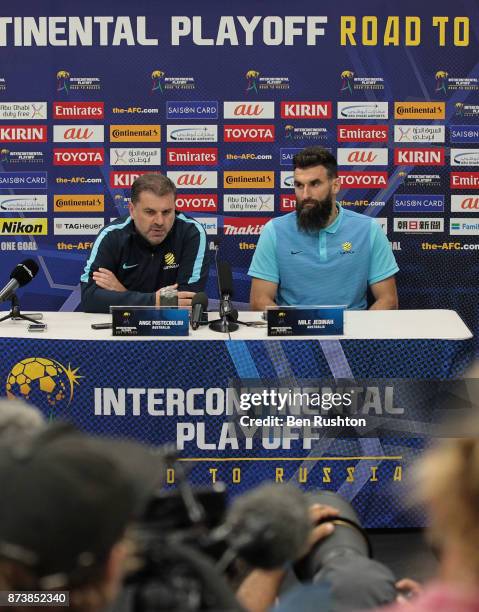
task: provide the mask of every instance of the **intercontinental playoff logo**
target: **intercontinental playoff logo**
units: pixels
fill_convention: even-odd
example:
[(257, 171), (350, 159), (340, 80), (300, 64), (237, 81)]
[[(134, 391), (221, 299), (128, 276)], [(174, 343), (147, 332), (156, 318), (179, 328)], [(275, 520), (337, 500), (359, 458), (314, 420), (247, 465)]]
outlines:
[(354, 76), (354, 72), (353, 72), (349, 70), (344, 70), (341, 74), (341, 86), (340, 91), (342, 92), (347, 90), (351, 95), (353, 92), (352, 87), (352, 83)]
[(4, 148), (2, 148), (0, 152), (0, 163), (5, 163), (9, 161), (9, 150)]
[(437, 71), (435, 75), (436, 83), (435, 93), (442, 92), (447, 93), (447, 83), (448, 73), (445, 71), (440, 70), (442, 71)]
[(260, 73), (257, 71), (253, 70), (249, 70), (246, 74), (245, 76), (247, 81), (247, 84), (246, 91), (253, 91), (258, 94), (258, 80)]
[(58, 71), (56, 76), (57, 80), (57, 90), (58, 92), (63, 91), (68, 94), (69, 92), (69, 82), (70, 74), (69, 72), (64, 70), (59, 70), (61, 71)]
[(159, 70), (155, 70), (151, 73), (151, 77), (153, 82), (151, 92), (160, 91), (160, 93), (163, 93), (163, 88), (164, 84), (163, 81), (165, 74), (163, 71)]
[(49, 409), (50, 418), (54, 411), (62, 408), (66, 408), (71, 404), (74, 394), (74, 387), (79, 384), (79, 379), (83, 377), (77, 374), (78, 368), (72, 369), (69, 363), (67, 368), (57, 361), (49, 358), (31, 357), (22, 360), (14, 365), (8, 375), (6, 382), (6, 394), (9, 399), (20, 398), (31, 402), (38, 407)]

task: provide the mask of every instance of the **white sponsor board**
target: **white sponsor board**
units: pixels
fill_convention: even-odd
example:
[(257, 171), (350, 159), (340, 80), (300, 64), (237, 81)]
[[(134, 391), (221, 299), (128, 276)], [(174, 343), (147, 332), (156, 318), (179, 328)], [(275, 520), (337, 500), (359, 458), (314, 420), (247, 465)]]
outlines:
[(396, 125), (394, 128), (394, 141), (397, 143), (445, 143), (445, 126), (441, 125)]
[(206, 234), (213, 235), (217, 234), (218, 226), (217, 217), (192, 217), (202, 225), (205, 230)]
[(218, 142), (218, 125), (212, 125), (196, 124), (194, 125), (167, 125), (167, 142), (179, 143), (186, 142)]
[(479, 214), (479, 194), (468, 194), (462, 195), (451, 195), (451, 212), (472, 213)]
[(195, 172), (191, 171), (168, 171), (167, 175), (175, 184), (180, 189), (194, 189), (217, 188), (217, 171), (199, 171)]
[(338, 165), (358, 165), (365, 166), (369, 165), (374, 166), (388, 166), (388, 149), (383, 147), (379, 148), (368, 148), (362, 147), (360, 148), (337, 148), (337, 159)]
[(124, 148), (110, 148), (110, 165), (115, 166), (157, 166), (161, 165), (161, 148), (156, 148), (122, 147)]
[(420, 218), (394, 218), (394, 232), (421, 233), (421, 234), (437, 232), (444, 232), (444, 218), (430, 218), (422, 217)]
[(479, 166), (479, 149), (459, 149), (451, 148), (450, 153), (450, 166)]
[(388, 102), (359, 102), (350, 101), (348, 102), (338, 102), (337, 113), (337, 119), (388, 119)]
[(0, 120), (17, 120), (21, 121), (28, 120), (40, 120), (47, 119), (47, 102), (0, 102)]
[(53, 125), (53, 142), (61, 142), (74, 144), (88, 142), (104, 142), (104, 125), (93, 125), (76, 124), (72, 125)]
[(238, 194), (229, 194), (224, 196), (223, 205), (223, 210), (226, 212), (274, 212), (274, 195), (270, 194), (252, 194), (248, 195)]
[(274, 102), (270, 101), (262, 102), (264, 101), (224, 101), (224, 119), (244, 119), (249, 120), (270, 119), (274, 119)]
[(450, 218), (450, 235), (479, 235), (479, 218), (474, 219), (466, 218)]
[(95, 218), (76, 217), (72, 218), (54, 218), (54, 235), (96, 235), (104, 226), (104, 218)]
[(290, 171), (281, 171), (281, 182), (280, 187), (283, 189), (293, 189), (294, 187), (294, 174)]
[(47, 211), (47, 195), (0, 195), (0, 212), (43, 212)]

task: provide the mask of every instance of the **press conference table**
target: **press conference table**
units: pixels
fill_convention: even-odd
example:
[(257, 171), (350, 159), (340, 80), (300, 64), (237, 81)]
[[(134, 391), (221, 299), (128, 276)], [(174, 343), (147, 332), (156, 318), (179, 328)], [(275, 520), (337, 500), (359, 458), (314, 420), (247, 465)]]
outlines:
[[(465, 340), (473, 337), (471, 332), (455, 311), (442, 309), (427, 310), (365, 311), (345, 311), (344, 336), (326, 336), (324, 340), (400, 340), (434, 339), (449, 340)], [(111, 321), (110, 315), (102, 314), (58, 312), (45, 312), (42, 319), (47, 325), (47, 330), (40, 333), (28, 332), (28, 324), (20, 320), (10, 320), (0, 323), (0, 337), (43, 339), (138, 341), (165, 341), (166, 338), (150, 337), (125, 338), (113, 337), (111, 330), (92, 330), (91, 324)], [(266, 328), (241, 326), (238, 330), (227, 335), (211, 331), (207, 326), (202, 326), (196, 331), (190, 330), (189, 337), (167, 338), (170, 341), (190, 341), (206, 340), (210, 341), (241, 340), (268, 340)], [(240, 312), (239, 319), (246, 322), (261, 321), (260, 312)], [(317, 336), (288, 338), (288, 340), (303, 341), (309, 339), (318, 339)], [(214, 313), (210, 313), (210, 320), (215, 317)], [(269, 340), (278, 340), (278, 338), (269, 338)]]
[[(421, 451), (425, 442), (415, 434), (387, 438), (338, 438), (320, 434), (308, 449), (301, 438), (288, 440), (274, 428), (260, 439), (248, 437), (221, 402), (235, 385), (257, 383), (280, 386), (303, 387), (305, 381), (350, 379), (375, 386), (377, 379), (448, 381), (463, 372), (473, 353), (472, 333), (454, 311), (430, 310), (345, 312), (345, 334), (341, 337), (268, 338), (265, 328), (243, 327), (229, 336), (202, 327), (185, 338), (114, 338), (110, 330), (91, 330), (91, 323), (109, 321), (110, 315), (57, 312), (43, 313), (47, 331), (30, 333), (24, 320), (0, 322), (0, 393), (29, 399), (50, 418), (67, 417), (83, 430), (102, 435), (127, 436), (155, 446), (178, 441), (183, 433), (180, 456), (190, 470), (190, 480), (196, 484), (210, 485), (214, 479), (225, 481), (232, 496), (268, 479), (297, 482), (306, 489), (325, 488), (338, 491), (352, 502), (367, 527), (420, 527), (424, 518), (405, 505), (403, 485), (411, 462)], [(260, 313), (240, 312), (240, 321), (260, 321)]]

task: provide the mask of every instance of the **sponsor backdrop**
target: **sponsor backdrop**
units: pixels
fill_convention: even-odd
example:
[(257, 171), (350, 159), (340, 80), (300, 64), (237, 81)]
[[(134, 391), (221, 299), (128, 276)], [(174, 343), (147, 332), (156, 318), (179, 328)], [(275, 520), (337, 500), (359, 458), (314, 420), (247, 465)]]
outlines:
[[(445, 0), (422, 6), (406, 0), (389, 15), (388, 6), (378, 0), (342, 1), (322, 7), (309, 0), (293, 11), (288, 3), (243, 1), (224, 11), (224, 3), (209, 2), (198, 11), (197, 3), (181, 1), (168, 8), (137, 0), (134, 15), (128, 2), (85, 2), (71, 7), (59, 2), (40, 3), (22, 0), (0, 17), (0, 44), (4, 61), (0, 67), (0, 244), (3, 277), (21, 259), (33, 255), (40, 259), (41, 273), (22, 293), (22, 307), (49, 310), (76, 310), (79, 305), (78, 281), (91, 244), (104, 223), (126, 213), (131, 183), (140, 173), (165, 172), (179, 185), (178, 208), (204, 223), (212, 251), (219, 244), (219, 256), (233, 265), (237, 302), (247, 302), (250, 282), (246, 273), (263, 225), (271, 218), (295, 210), (291, 156), (306, 145), (321, 144), (338, 155), (343, 188), (338, 197), (344, 207), (377, 218), (390, 240), (401, 270), (397, 277), (402, 308), (454, 308), (473, 329), (477, 330), (479, 202), (479, 75), (477, 57), (479, 7), (471, 0), (456, 6)], [(208, 287), (211, 298), (217, 297), (214, 269)]]

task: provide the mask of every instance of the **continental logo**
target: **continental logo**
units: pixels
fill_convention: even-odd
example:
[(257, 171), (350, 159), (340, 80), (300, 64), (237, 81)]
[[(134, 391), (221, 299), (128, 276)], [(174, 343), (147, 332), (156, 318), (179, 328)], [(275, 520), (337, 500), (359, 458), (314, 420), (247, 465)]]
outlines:
[(164, 257), (165, 263), (169, 266), (175, 264), (175, 255), (171, 252), (169, 252), (164, 255)]
[(345, 253), (351, 253), (352, 251), (352, 243), (350, 242), (344, 242), (342, 245), (342, 252)]
[(110, 142), (161, 142), (161, 125), (148, 125), (110, 125)]
[(254, 188), (258, 187), (265, 188), (274, 188), (274, 171), (266, 171), (262, 172), (252, 171), (224, 171), (224, 189), (233, 188)]
[(2, 218), (0, 221), (0, 235), (47, 235), (48, 231), (48, 222), (47, 218)]
[(395, 119), (445, 119), (445, 102), (394, 102), (394, 115)]
[(93, 195), (54, 195), (54, 212), (73, 212), (77, 211), (81, 212), (85, 211), (98, 212), (104, 212), (104, 195)]

